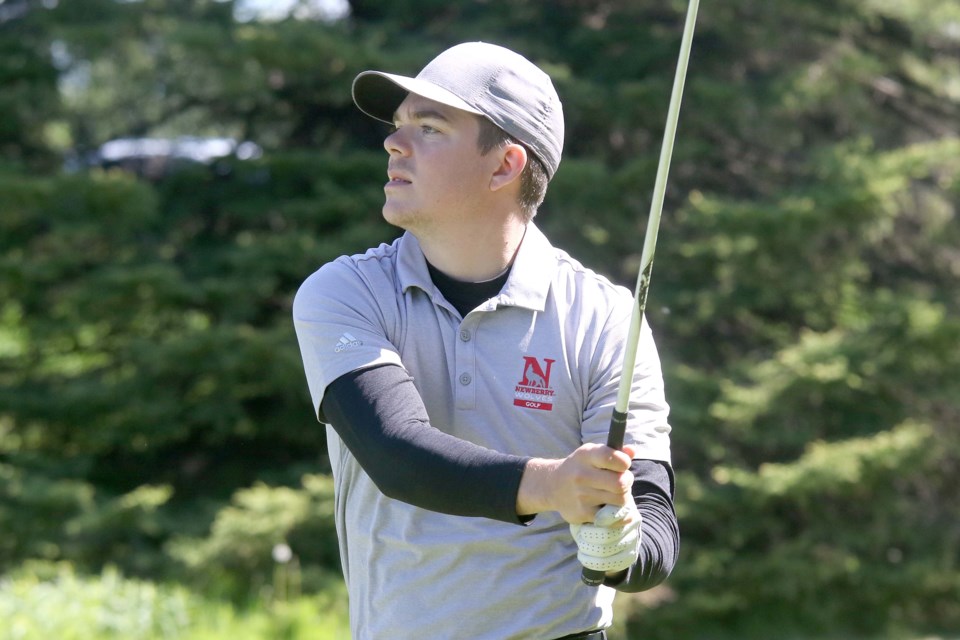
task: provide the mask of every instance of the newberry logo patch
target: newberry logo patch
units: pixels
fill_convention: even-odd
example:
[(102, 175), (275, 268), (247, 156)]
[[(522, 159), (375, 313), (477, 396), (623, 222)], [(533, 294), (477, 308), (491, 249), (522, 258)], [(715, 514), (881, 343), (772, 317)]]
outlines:
[(524, 365), (521, 380), (516, 384), (514, 405), (530, 409), (545, 410), (552, 410), (555, 393), (550, 386), (550, 378), (552, 366), (554, 359), (544, 358), (541, 362), (538, 358), (531, 356), (523, 356)]

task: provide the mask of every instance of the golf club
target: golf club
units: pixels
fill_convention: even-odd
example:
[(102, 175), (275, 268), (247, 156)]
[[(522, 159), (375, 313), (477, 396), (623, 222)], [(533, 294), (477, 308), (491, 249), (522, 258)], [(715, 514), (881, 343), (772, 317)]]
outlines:
[[(619, 449), (623, 448), (629, 400), (633, 379), (632, 373), (635, 367), (636, 355), (644, 315), (669, 168), (694, 30), (699, 0), (690, 0), (682, 37), (679, 58), (670, 100), (653, 195), (641, 257), (640, 267), (635, 292), (635, 301), (626, 346), (618, 394), (609, 429), (607, 444), (610, 448)], [(603, 583), (605, 572), (583, 568), (581, 581), (590, 586), (597, 586)]]

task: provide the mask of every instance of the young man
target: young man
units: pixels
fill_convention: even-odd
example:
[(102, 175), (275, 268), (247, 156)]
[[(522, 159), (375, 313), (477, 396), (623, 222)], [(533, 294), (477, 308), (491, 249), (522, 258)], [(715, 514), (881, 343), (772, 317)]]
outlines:
[[(359, 74), (353, 85), (354, 101), (362, 111), (395, 127), (383, 143), (389, 157), (383, 216), (406, 233), (395, 242), (326, 264), (303, 283), (294, 303), (294, 319), (314, 407), (325, 424), (336, 487), (336, 519), (354, 640), (410, 638), (517, 639), (602, 638), (611, 621), (614, 590), (638, 591), (662, 582), (677, 560), (678, 532), (672, 501), (668, 415), (658, 357), (649, 329), (641, 335), (624, 451), (603, 445), (615, 401), (633, 301), (629, 291), (588, 270), (549, 242), (531, 221), (560, 162), (563, 139), (562, 107), (550, 78), (524, 57), (494, 44), (466, 43), (444, 51), (413, 78), (371, 71)], [(605, 585), (593, 588), (580, 582), (581, 564), (606, 573)]]

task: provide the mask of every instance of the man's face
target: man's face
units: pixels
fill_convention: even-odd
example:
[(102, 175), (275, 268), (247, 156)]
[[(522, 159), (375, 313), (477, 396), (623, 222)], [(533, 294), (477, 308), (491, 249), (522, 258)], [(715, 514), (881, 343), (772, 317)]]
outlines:
[(477, 116), (411, 93), (399, 106), (394, 117), (395, 130), (383, 142), (389, 155), (388, 172), (389, 180), (385, 186), (384, 218), (390, 223), (413, 232), (435, 232), (459, 221), (465, 221), (480, 212), (482, 198), (489, 194), (490, 175), (497, 165), (496, 154), (481, 155), (478, 146), (479, 122)]

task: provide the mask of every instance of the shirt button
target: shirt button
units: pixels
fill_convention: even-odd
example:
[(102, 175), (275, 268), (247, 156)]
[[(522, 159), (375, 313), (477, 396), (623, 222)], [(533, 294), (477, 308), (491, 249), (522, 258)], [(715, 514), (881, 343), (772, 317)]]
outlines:
[(471, 375), (467, 373), (464, 373), (460, 375), (459, 380), (461, 384), (465, 386), (470, 384), (472, 380), (472, 379)]
[(465, 342), (466, 342), (470, 341), (471, 337), (471, 335), (469, 331), (465, 329), (464, 329), (460, 331), (460, 339)]

